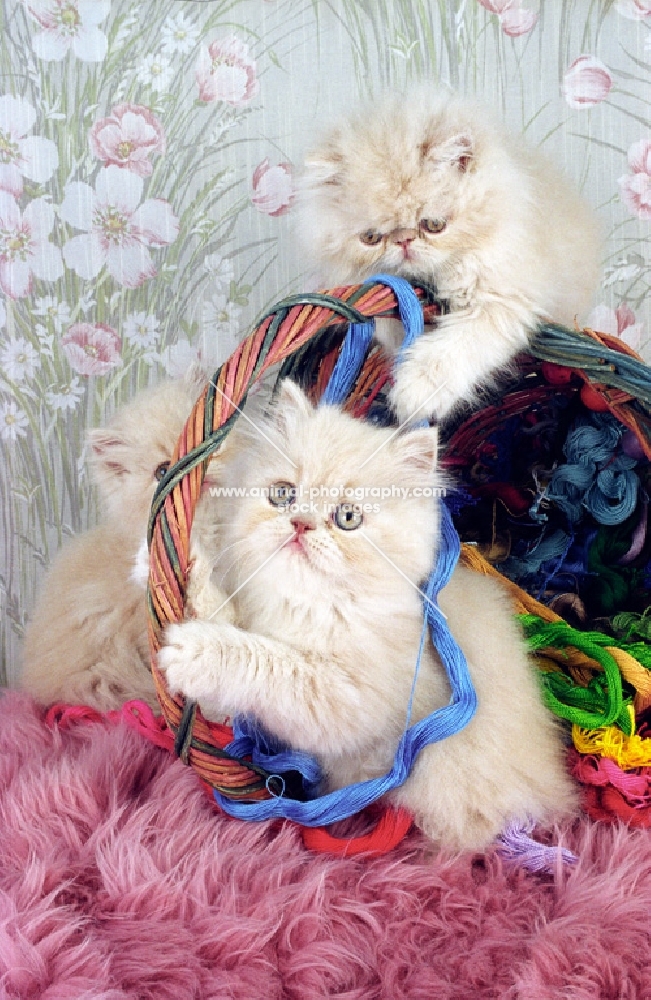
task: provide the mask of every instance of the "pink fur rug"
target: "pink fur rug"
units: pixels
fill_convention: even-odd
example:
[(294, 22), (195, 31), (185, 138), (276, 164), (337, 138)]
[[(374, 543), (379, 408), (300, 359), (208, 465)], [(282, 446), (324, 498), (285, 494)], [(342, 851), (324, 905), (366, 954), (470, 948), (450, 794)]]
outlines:
[(28, 698), (7, 693), (0, 717), (0, 855), (0, 996), (14, 1000), (307, 1000), (314, 998), (412, 1000), (646, 1000), (651, 997), (651, 832), (591, 823), (588, 819), (553, 835), (581, 856), (577, 866), (548, 877), (529, 874), (495, 855), (437, 856), (415, 832), (390, 857), (337, 859), (307, 852), (291, 824), (243, 824), (216, 813), (190, 771), (123, 725), (78, 725), (66, 730), (48, 729)]

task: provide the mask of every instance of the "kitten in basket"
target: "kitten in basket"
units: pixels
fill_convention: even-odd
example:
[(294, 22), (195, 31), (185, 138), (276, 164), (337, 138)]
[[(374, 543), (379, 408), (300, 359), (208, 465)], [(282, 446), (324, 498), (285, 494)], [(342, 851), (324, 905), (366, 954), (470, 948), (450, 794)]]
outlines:
[[(398, 435), (347, 416), (334, 406), (315, 408), (294, 384), (285, 380), (259, 437), (238, 425), (232, 434), (236, 443), (217, 473), (218, 486), (248, 488), (247, 496), (215, 499), (215, 530), (202, 526), (201, 541), (216, 560), (216, 582), (232, 600), (234, 620), (197, 620), (169, 626), (157, 660), (171, 692), (197, 700), (207, 717), (251, 715), (280, 740), (316, 756), (324, 774), (324, 792), (389, 771), (404, 728), (423, 622), (423, 602), (418, 588), (430, 574), (437, 546), (436, 449), (436, 429), (415, 429)], [(540, 688), (507, 599), (499, 584), (459, 566), (439, 600), (451, 630), (465, 654), (478, 697), (477, 713), (465, 730), (421, 752), (407, 781), (390, 798), (411, 811), (419, 825), (435, 842), (455, 848), (484, 848), (510, 820), (551, 819), (572, 811), (576, 798), (564, 767), (562, 741), (556, 722), (542, 704)], [(445, 671), (431, 644), (426, 644), (413, 703), (411, 723), (448, 703), (451, 692)], [(403, 487), (403, 495), (375, 501), (368, 489)], [(341, 488), (356, 491), (358, 507), (341, 497)]]
[(44, 705), (58, 701), (90, 705), (101, 712), (117, 708), (127, 699), (141, 699), (158, 708), (150, 667), (143, 581), (134, 578), (134, 560), (145, 535), (153, 493), (172, 456), (172, 451), (201, 388), (199, 371), (191, 371), (186, 378), (143, 391), (117, 413), (108, 426), (88, 431), (90, 466), (99, 494), (103, 515), (100, 525), (67, 542), (46, 576), (26, 634), (23, 655), (21, 687)]
[[(475, 401), (478, 387), (491, 382), (527, 344), (538, 323), (549, 319), (572, 327), (589, 306), (597, 284), (600, 246), (595, 217), (577, 191), (542, 154), (492, 121), (486, 110), (456, 96), (422, 88), (403, 95), (391, 95), (350, 115), (322, 138), (306, 156), (298, 208), (298, 233), (306, 259), (312, 261), (321, 284), (328, 287), (361, 281), (379, 271), (434, 285), (451, 310), (409, 349), (397, 370), (392, 402), (400, 421), (435, 414), (442, 420), (462, 401)], [(379, 320), (378, 335), (386, 347), (397, 348), (402, 330), (395, 322)]]

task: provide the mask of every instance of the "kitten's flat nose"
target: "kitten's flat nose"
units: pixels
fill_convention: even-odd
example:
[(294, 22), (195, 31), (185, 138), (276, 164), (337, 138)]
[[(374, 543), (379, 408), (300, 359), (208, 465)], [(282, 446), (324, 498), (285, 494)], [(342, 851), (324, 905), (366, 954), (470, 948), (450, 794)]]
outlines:
[(416, 239), (418, 235), (418, 231), (416, 229), (400, 228), (392, 231), (389, 235), (390, 241), (395, 244), (405, 247), (409, 245), (412, 241)]
[(315, 530), (316, 524), (308, 517), (295, 515), (291, 518), (290, 522), (295, 531), (296, 535), (300, 537), (304, 533), (311, 530)]

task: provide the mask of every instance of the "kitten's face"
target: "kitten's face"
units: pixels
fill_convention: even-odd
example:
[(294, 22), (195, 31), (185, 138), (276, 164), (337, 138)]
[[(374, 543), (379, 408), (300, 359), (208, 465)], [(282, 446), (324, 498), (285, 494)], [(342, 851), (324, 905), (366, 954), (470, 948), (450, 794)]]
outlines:
[(482, 131), (465, 107), (449, 98), (431, 103), (429, 107), (406, 106), (394, 98), (369, 117), (357, 114), (333, 131), (317, 149), (307, 155), (300, 211), (302, 238), (306, 249), (331, 283), (360, 280), (379, 270), (436, 282), (456, 267), (459, 258), (485, 239), (498, 222), (490, 194), (498, 178), (498, 148), (490, 148)]
[(118, 411), (107, 427), (89, 430), (90, 463), (106, 515), (119, 526), (122, 533), (141, 537), (146, 529), (152, 499), (158, 482), (168, 467), (176, 443), (199, 392), (198, 384), (180, 380), (166, 383), (140, 393), (129, 403)]
[[(226, 486), (249, 490), (249, 496), (217, 500), (214, 513), (225, 526), (216, 572), (231, 593), (245, 583), (245, 597), (259, 593), (261, 601), (271, 595), (293, 606), (321, 601), (330, 607), (352, 596), (406, 586), (405, 577), (416, 586), (428, 576), (433, 562), (437, 523), (433, 489), (435, 482), (436, 432), (429, 428), (397, 436), (348, 417), (335, 407), (314, 408), (292, 383), (285, 383), (274, 412), (264, 428), (265, 437), (252, 437), (240, 446), (238, 459), (228, 464), (219, 481)], [(415, 487), (427, 496), (405, 497), (395, 494)]]

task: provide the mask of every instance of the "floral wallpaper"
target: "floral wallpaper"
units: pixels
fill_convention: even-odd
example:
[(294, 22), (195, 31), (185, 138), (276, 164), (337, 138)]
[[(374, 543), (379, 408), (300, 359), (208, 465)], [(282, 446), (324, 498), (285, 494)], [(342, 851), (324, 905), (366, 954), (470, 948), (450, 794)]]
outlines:
[(41, 576), (64, 539), (93, 523), (97, 513), (83, 461), (83, 435), (141, 387), (180, 372), (195, 358), (212, 371), (225, 359), (264, 307), (291, 291), (309, 287), (291, 230), (296, 168), (312, 135), (358, 97), (413, 79), (441, 80), (498, 108), (506, 121), (557, 160), (583, 189), (604, 222), (604, 277), (590, 321), (595, 327), (620, 336), (651, 361), (650, 254), (651, 188), (651, 0), (313, 0), (2, 0), (0, 45), (0, 643), (4, 679), (16, 676), (20, 640)]

